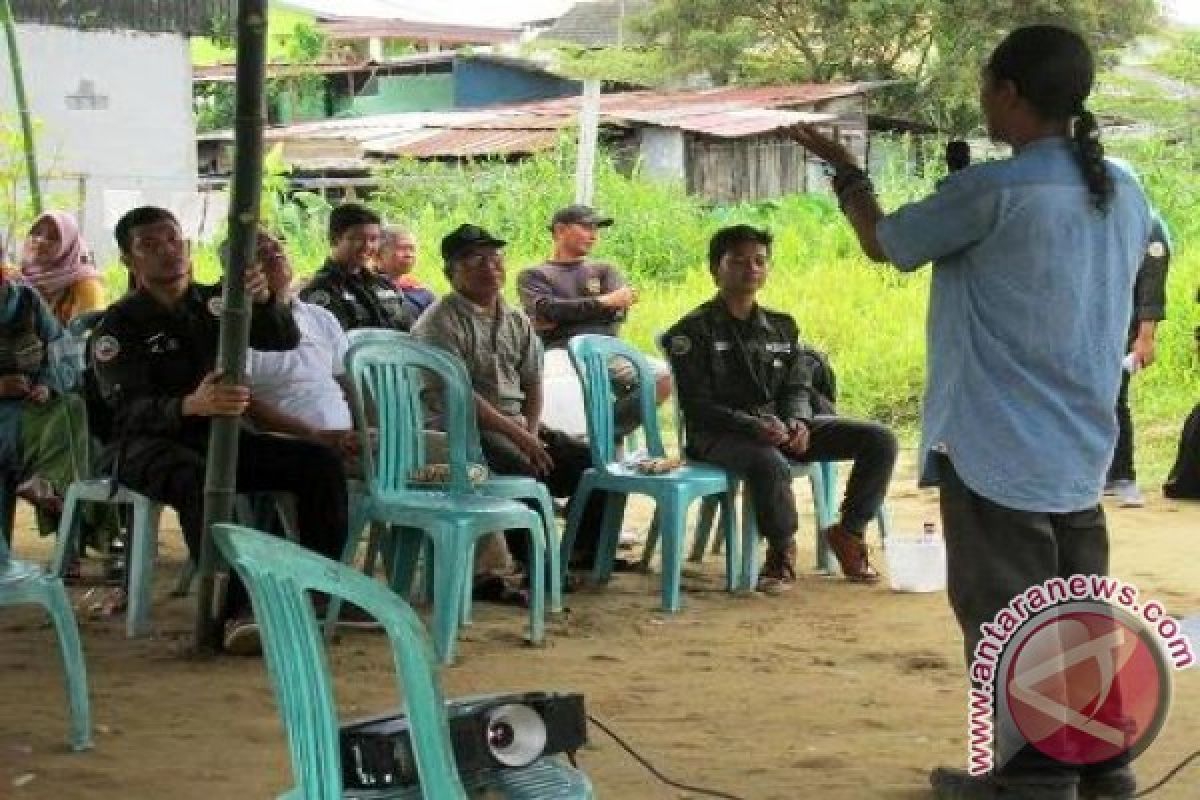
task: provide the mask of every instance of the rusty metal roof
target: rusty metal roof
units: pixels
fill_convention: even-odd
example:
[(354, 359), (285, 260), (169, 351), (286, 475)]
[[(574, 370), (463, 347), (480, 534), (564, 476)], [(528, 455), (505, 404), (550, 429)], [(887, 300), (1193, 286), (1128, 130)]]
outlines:
[(558, 130), (498, 130), (453, 129), (416, 131), (409, 134), (376, 140), (364, 144), (364, 152), (373, 155), (404, 156), (416, 158), (466, 158), (490, 156), (525, 155), (550, 149), (556, 145), (560, 134)]
[[(420, 157), (471, 157), (535, 152), (553, 147), (562, 129), (575, 125), (581, 102), (577, 96), (537, 102), (462, 111), (414, 112), (304, 123), (265, 131), (267, 141), (312, 140), (340, 140), (358, 143), (364, 154)], [(802, 122), (829, 122), (837, 116), (811, 111), (820, 101), (863, 94), (879, 84), (851, 83), (845, 84), (801, 85), (666, 92), (642, 91), (601, 95), (601, 121), (611, 127), (650, 125), (727, 138), (760, 135)], [(230, 140), (229, 132), (213, 132), (200, 138), (209, 141)]]
[(520, 38), (521, 32), (520, 28), (507, 28), (443, 24), (396, 19), (379, 19), (356, 18), (352, 19), (325, 20), (319, 23), (321, 30), (334, 40), (369, 39), (373, 38), (427, 40), (450, 44), (498, 44), (514, 42)]

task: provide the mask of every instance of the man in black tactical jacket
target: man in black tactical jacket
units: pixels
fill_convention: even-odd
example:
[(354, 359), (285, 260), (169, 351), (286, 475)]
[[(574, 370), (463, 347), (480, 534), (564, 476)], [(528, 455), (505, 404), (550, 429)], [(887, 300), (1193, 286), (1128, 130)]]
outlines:
[[(210, 418), (243, 415), (250, 399), (247, 387), (223, 384), (215, 368), (221, 308), (221, 287), (194, 284), (188, 247), (172, 213), (157, 207), (139, 207), (125, 214), (116, 225), (116, 242), (136, 288), (108, 309), (91, 336), (89, 359), (101, 408), (99, 429), (109, 432), (103, 456), (121, 484), (175, 509), (192, 558), (199, 558), (203, 524), (203, 493)], [(236, 489), (246, 492), (291, 492), (297, 499), (298, 542), (327, 557), (340, 558), (347, 525), (347, 496), (342, 461), (338, 453), (326, 445), (290, 437), (241, 431)], [(295, 347), (300, 336), (287, 305), (275, 301), (259, 268), (248, 269), (245, 283), (253, 303), (249, 345), (260, 350), (286, 350)], [(243, 585), (233, 575), (225, 608), (227, 652), (258, 653), (259, 640)]]
[(376, 268), (382, 235), (381, 219), (375, 212), (359, 204), (346, 203), (331, 211), (328, 229), (331, 251), (325, 263), (299, 295), (301, 300), (326, 308), (337, 317), (344, 330), (363, 328), (379, 328), (409, 331), (422, 310)]
[(743, 224), (719, 230), (710, 241), (709, 263), (719, 294), (681, 319), (665, 335), (686, 427), (688, 456), (728, 468), (745, 478), (745, 489), (753, 493), (759, 530), (769, 545), (758, 588), (767, 593), (785, 591), (795, 581), (795, 533), (799, 526), (789, 461), (853, 461), (839, 521), (821, 532), (839, 560), (844, 576), (853, 581), (874, 582), (879, 577), (868, 561), (862, 533), (884, 501), (897, 453), (896, 437), (882, 425), (819, 413), (807, 359), (800, 345), (796, 323), (791, 316), (763, 308), (755, 300), (769, 273), (771, 234)]

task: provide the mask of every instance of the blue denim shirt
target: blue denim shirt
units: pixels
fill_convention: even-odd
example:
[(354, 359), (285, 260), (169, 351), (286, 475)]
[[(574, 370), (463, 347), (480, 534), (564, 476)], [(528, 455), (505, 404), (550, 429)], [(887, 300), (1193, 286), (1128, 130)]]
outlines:
[(920, 485), (937, 485), (936, 452), (945, 453), (968, 488), (996, 503), (1024, 511), (1074, 512), (1097, 504), (1117, 434), (1115, 407), (1135, 275), (1151, 234), (1151, 212), (1137, 180), (1120, 165), (1109, 163), (1116, 190), (1107, 214), (1095, 210), (1069, 139), (1053, 137), (1028, 144), (1010, 159), (984, 163), (951, 175), (930, 198), (904, 207), (880, 221), (876, 234), (890, 262), (906, 272), (932, 261), (934, 266), (927, 329), (927, 382), (922, 413)]

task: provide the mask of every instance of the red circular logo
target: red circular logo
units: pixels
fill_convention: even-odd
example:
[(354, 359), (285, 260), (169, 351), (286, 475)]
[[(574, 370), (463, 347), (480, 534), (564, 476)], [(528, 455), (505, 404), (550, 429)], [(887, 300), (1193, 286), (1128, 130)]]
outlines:
[(1029, 623), (1004, 672), (1004, 689), (1009, 715), (1025, 740), (1044, 754), (1060, 762), (1073, 765), (1098, 764), (1119, 759), (1130, 761), (1150, 744), (1164, 723), (1170, 696), (1169, 670), (1159, 646), (1133, 617), (1098, 603), (1078, 603), (1061, 606)]

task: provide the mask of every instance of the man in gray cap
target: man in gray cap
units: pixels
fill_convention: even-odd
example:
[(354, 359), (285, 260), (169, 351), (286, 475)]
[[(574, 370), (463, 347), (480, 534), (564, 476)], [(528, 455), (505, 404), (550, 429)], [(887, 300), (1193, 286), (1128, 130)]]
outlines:
[[(587, 258), (598, 240), (599, 230), (613, 225), (613, 219), (588, 206), (576, 204), (560, 209), (553, 215), (550, 226), (554, 247), (551, 259), (524, 270), (518, 276), (518, 290), (522, 305), (547, 349), (564, 348), (571, 338), (584, 332), (618, 337), (620, 327), (638, 296), (613, 264)], [(637, 384), (633, 366), (623, 363), (614, 367), (612, 377), (617, 396), (618, 431), (624, 436), (638, 426)], [(659, 404), (670, 395), (671, 383), (665, 366), (657, 372), (656, 399)]]

